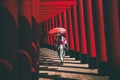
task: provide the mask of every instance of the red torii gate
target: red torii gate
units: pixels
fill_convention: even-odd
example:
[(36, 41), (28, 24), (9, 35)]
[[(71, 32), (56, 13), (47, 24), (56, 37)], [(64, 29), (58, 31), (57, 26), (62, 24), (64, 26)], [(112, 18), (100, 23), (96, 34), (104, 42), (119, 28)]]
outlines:
[[(45, 0), (41, 0), (40, 3), (40, 22), (42, 22), (46, 20), (47, 20), (52, 17), (57, 16), (58, 20), (59, 19), (58, 22), (59, 20), (59, 25), (64, 26), (62, 25), (66, 25), (66, 27), (67, 25), (66, 29), (69, 29), (67, 28), (68, 27), (67, 24), (68, 25), (66, 20), (65, 20), (64, 19), (65, 19), (67, 18), (64, 18), (69, 16), (64, 16), (66, 15), (62, 13), (66, 13), (67, 9), (71, 9), (71, 6), (74, 6), (72, 5), (76, 6), (76, 0), (66, 0), (68, 1), (64, 0), (59, 0), (61, 1), (55, 0), (50, 0), (52, 1)], [(65, 21), (64, 23), (63, 24), (62, 19), (63, 17), (64, 22)], [(70, 36), (69, 36), (70, 39), (74, 37)], [(75, 45), (74, 44), (73, 42), (75, 41), (73, 41), (71, 45)], [(68, 32), (67, 31), (66, 36), (68, 36)], [(58, 16), (59, 14), (59, 17)], [(68, 37), (67, 38), (68, 40)]]

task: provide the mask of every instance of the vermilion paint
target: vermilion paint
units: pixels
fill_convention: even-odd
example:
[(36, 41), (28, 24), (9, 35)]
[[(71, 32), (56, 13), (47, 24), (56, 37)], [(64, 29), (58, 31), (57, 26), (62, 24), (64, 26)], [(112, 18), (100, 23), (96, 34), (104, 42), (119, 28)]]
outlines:
[(32, 28), (32, 22), (31, 17), (32, 19), (31, 12), (31, 7), (30, 9), (31, 4), (30, 0), (25, 0), (27, 1), (22, 0), (20, 2), (19, 0), (19, 5), (21, 5), (21, 7), (19, 7), (19, 15), (25, 16), (29, 22)]
[(87, 35), (88, 39), (89, 47), (88, 45), (90, 57), (96, 57), (96, 53), (95, 40), (94, 28), (93, 21), (92, 8), (91, 4), (91, 0), (85, 0), (86, 12), (87, 25), (87, 29), (88, 33), (87, 31), (88, 35), (87, 33), (88, 37)]
[(102, 0), (97, 0), (96, 3), (96, 9), (97, 7), (96, 11), (97, 10), (96, 14), (97, 20), (97, 26), (96, 26), (98, 30), (96, 30), (100, 33), (98, 33), (98, 37), (97, 37), (99, 41), (98, 43), (99, 45), (98, 44), (99, 48), (99, 53), (98, 51), (99, 55), (98, 57), (99, 61), (107, 62), (107, 55), (106, 48), (105, 35), (104, 24), (104, 20), (103, 9)]
[(79, 40), (78, 27), (77, 18), (76, 5), (71, 7), (72, 9), (72, 25), (73, 23), (72, 28), (74, 33), (74, 37), (75, 49), (77, 52), (80, 52), (80, 45)]
[(65, 11), (62, 13), (63, 17), (62, 18), (63, 24), (62, 28), (63, 26), (66, 30), (65, 36), (67, 41), (68, 41), (68, 28), (67, 21), (66, 17), (67, 19), (66, 15), (66, 11)]
[(78, 0), (78, 13), (79, 17), (78, 22), (80, 29), (79, 27), (80, 31), (79, 29), (80, 37), (81, 52), (83, 54), (87, 54), (88, 53), (87, 50), (86, 35), (85, 27), (84, 16), (83, 4), (83, 0)]
[(74, 45), (73, 33), (72, 24), (72, 20), (71, 9), (69, 9), (71, 8), (67, 9), (67, 23), (69, 31), (69, 46), (70, 50), (74, 50), (74, 48), (75, 50)]
[(57, 16), (58, 16), (59, 26), (60, 27), (62, 27), (62, 17), (60, 12)]

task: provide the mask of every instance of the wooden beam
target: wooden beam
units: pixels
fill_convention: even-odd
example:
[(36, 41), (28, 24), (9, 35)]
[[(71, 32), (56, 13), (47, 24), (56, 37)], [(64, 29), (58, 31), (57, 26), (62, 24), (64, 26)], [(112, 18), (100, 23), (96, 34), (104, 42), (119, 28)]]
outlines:
[(48, 6), (40, 7), (40, 10), (50, 10), (48, 9), (52, 10), (50, 9), (54, 10), (59, 9), (63, 9), (70, 8), (70, 5), (65, 5), (67, 6)]
[(40, 2), (40, 7), (49, 6), (59, 6), (72, 5), (76, 5), (76, 1), (52, 1), (54, 2), (50, 1), (48, 2)]

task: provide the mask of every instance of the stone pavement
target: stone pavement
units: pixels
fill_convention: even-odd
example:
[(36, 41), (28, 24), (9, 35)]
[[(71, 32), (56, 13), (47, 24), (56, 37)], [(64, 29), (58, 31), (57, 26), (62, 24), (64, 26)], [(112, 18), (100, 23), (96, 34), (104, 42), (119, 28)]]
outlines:
[(107, 76), (99, 76), (98, 73), (97, 69), (90, 69), (88, 68), (88, 64), (80, 64), (80, 61), (77, 61), (73, 58), (68, 57), (70, 56), (66, 56), (64, 62), (63, 66), (60, 65), (60, 61), (56, 51), (51, 50), (46, 48), (40, 48), (40, 64), (39, 69), (40, 67), (39, 75), (39, 79), (37, 80), (109, 80), (109, 77)]

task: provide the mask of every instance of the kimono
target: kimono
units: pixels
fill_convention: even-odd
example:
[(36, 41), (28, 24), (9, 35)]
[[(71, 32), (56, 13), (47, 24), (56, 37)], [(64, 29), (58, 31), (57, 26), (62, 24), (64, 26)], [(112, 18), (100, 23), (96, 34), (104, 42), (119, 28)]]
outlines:
[(55, 42), (56, 42), (56, 48), (59, 48), (60, 43), (62, 46), (63, 44), (63, 46), (65, 50), (68, 46), (66, 38), (62, 36), (58, 36)]
[[(56, 43), (57, 52), (61, 61), (62, 66), (63, 64), (64, 59), (67, 49), (67, 41), (65, 37), (61, 36), (57, 36)], [(61, 49), (62, 46), (62, 51)]]

